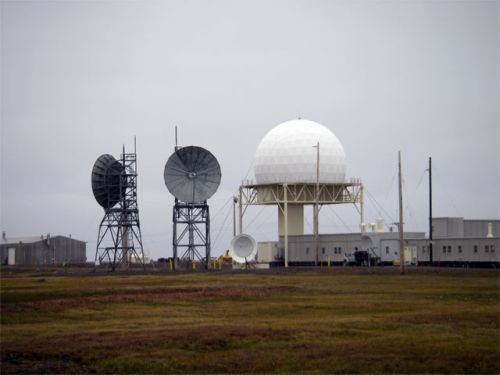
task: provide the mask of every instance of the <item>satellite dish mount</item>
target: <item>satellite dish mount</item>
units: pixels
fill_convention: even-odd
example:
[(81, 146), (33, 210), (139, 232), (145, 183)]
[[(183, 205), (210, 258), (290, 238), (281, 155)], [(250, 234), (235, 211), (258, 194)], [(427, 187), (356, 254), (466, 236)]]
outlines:
[(186, 261), (190, 263), (196, 260), (204, 262), (207, 270), (210, 266), (210, 254), (211, 250), (210, 233), (210, 221), (209, 208), (207, 201), (216, 191), (220, 183), (221, 177), (221, 170), (216, 158), (207, 150), (197, 146), (179, 147), (176, 142), (175, 151), (169, 158), (165, 166), (164, 173), (165, 184), (170, 192), (175, 198), (175, 204), (173, 208), (173, 247), (174, 267), (178, 268), (179, 261)]
[(126, 153), (124, 147), (120, 159), (116, 160), (113, 156), (106, 154), (99, 157), (95, 162), (92, 173), (92, 187), (96, 200), (104, 209), (105, 213), (99, 227), (95, 259), (95, 264), (108, 264), (113, 272), (121, 264), (127, 269), (133, 259), (145, 268), (144, 257), (137, 199), (137, 159), (135, 141), (134, 137), (134, 153)]
[(176, 197), (173, 212), (173, 250), (174, 264), (177, 269), (179, 259), (190, 262), (191, 263), (196, 260), (204, 261), (208, 269), (210, 264), (209, 260), (211, 251), (209, 207), (206, 201), (199, 203), (191, 203), (181, 202)]

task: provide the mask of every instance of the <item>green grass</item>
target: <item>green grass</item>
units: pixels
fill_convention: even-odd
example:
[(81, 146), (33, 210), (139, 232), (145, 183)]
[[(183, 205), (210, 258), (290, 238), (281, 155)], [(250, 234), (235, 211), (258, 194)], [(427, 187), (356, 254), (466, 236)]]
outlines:
[(26, 273), (1, 274), (1, 373), (78, 373), (87, 372), (110, 373), (327, 373), (496, 373), (500, 372), (499, 325), (500, 315), (498, 273), (491, 271), (420, 271), (401, 276), (390, 270), (336, 270), (332, 272), (297, 271), (285, 273), (208, 273), (94, 276), (43, 276)]

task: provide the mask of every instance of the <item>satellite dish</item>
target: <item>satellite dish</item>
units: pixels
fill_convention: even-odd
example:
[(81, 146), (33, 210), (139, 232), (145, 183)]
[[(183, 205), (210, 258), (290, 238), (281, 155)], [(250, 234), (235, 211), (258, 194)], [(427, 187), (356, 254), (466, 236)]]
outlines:
[(204, 148), (196, 146), (188, 146), (176, 150), (169, 158), (165, 166), (164, 173), (165, 184), (172, 195), (182, 202), (193, 203), (202, 202), (208, 200), (216, 191), (220, 183), (221, 177), (221, 170), (218, 162), (214, 155)]
[(122, 164), (109, 154), (104, 154), (99, 157), (94, 164), (91, 177), (92, 190), (96, 200), (104, 209), (109, 209), (116, 205), (125, 194), (125, 189), (121, 189), (120, 184), (122, 176), (123, 168)]
[(256, 242), (252, 236), (245, 234), (241, 234), (236, 236), (231, 240), (230, 247), (230, 254), (235, 262), (244, 264), (249, 261), (254, 260), (257, 252), (257, 246)]

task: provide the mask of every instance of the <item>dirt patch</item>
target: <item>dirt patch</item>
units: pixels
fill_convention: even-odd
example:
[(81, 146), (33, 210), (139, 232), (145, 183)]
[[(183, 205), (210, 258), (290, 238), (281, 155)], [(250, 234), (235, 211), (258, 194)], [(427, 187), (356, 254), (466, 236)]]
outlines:
[(56, 355), (52, 355), (40, 352), (30, 352), (6, 351), (1, 353), (1, 374), (53, 374), (57, 373), (64, 374), (93, 374), (98, 373), (96, 369), (84, 365), (81, 358), (77, 356), (71, 356), (66, 354)]
[[(140, 353), (141, 362), (148, 357), (149, 353), (171, 351), (183, 355), (178, 358), (195, 358), (196, 354), (204, 353), (208, 357), (219, 358), (223, 360), (228, 352), (246, 352), (248, 347), (252, 347), (262, 342), (273, 342), (279, 345), (290, 340), (295, 340), (295, 331), (286, 329), (273, 329), (229, 326), (227, 327), (207, 327), (196, 329), (166, 328), (154, 330), (141, 330), (130, 332), (109, 332), (87, 333), (34, 338), (26, 342), (11, 343), (2, 349), (1, 358), (2, 362), (1, 369), (2, 374), (61, 373), (76, 373), (121, 372), (115, 367), (106, 367), (105, 363), (112, 361), (122, 353), (131, 353), (130, 348), (134, 348), (132, 353), (136, 355)], [(190, 360), (183, 364), (178, 364), (180, 370), (194, 361)], [(151, 354), (151, 360), (159, 360)]]
[[(31, 339), (28, 343), (24, 342), (23, 346), (28, 345), (30, 349), (34, 351), (41, 348), (57, 348), (80, 347), (84, 348), (97, 347), (103, 348), (109, 345), (115, 348), (136, 345), (142, 346), (148, 344), (165, 343), (169, 342), (182, 343), (196, 342), (207, 343), (214, 343), (220, 340), (240, 339), (251, 337), (263, 339), (272, 338), (273, 340), (290, 339), (296, 332), (296, 330), (286, 329), (274, 329), (247, 327), (239, 327), (230, 326), (226, 327), (206, 327), (202, 329), (174, 328), (152, 329), (128, 331), (105, 331), (93, 333), (87, 333), (64, 335), (56, 335), (48, 337), (36, 338)], [(19, 348), (11, 346), (10, 350), (18, 350)]]
[(449, 325), (455, 325), (466, 324), (498, 329), (500, 325), (496, 314), (492, 314), (482, 313), (479, 317), (475, 314), (459, 314), (435, 312), (436, 313), (425, 313), (404, 315), (398, 316), (395, 320), (396, 322), (401, 323), (420, 325), (438, 325), (442, 326)]
[(125, 303), (148, 302), (183, 301), (217, 297), (236, 300), (262, 297), (280, 288), (264, 288), (223, 287), (219, 288), (160, 288), (117, 290), (112, 290), (104, 291), (102, 295), (90, 296), (82, 296), (78, 298), (63, 298), (38, 301), (0, 304), (0, 311), (3, 313), (12, 312), (39, 311), (58, 312), (66, 309), (82, 307), (89, 307), (102, 304), (116, 304)]

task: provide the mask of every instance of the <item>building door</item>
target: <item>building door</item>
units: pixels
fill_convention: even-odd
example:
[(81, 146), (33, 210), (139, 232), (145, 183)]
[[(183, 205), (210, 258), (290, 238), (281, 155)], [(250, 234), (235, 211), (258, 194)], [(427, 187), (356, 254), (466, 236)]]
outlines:
[(410, 264), (417, 264), (417, 247), (415, 246), (405, 246), (404, 251), (404, 256), (405, 264), (409, 265)]
[(9, 248), (8, 251), (8, 265), (15, 265), (15, 248)]

